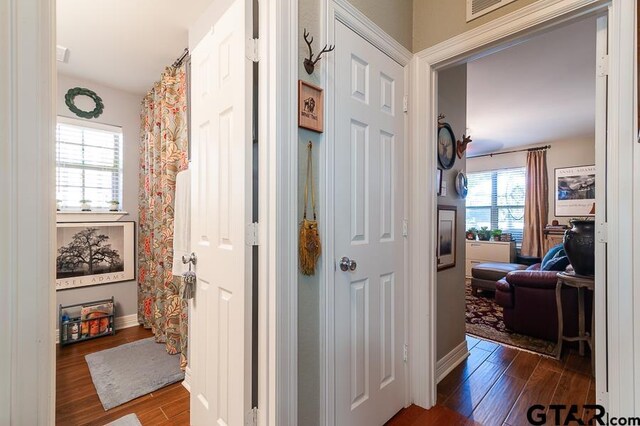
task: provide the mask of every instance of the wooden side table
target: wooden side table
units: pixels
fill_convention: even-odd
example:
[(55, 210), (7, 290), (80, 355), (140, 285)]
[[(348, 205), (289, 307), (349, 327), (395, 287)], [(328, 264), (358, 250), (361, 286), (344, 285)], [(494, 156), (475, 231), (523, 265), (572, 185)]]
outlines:
[[(562, 352), (562, 348), (563, 340), (579, 342), (579, 354), (584, 357), (584, 343), (588, 342), (591, 352), (591, 363), (593, 371), (595, 354), (593, 349), (594, 347), (593, 333), (595, 330), (594, 324), (595, 314), (594, 309), (596, 304), (592, 302), (592, 310), (591, 333), (585, 332), (585, 314), (584, 310), (585, 300), (585, 290), (594, 291), (594, 278), (582, 276), (564, 272), (557, 273), (556, 298), (558, 317), (558, 341), (556, 349), (556, 358), (560, 359)], [(578, 295), (578, 310), (579, 332), (578, 337), (567, 337), (563, 335), (562, 289), (563, 285), (577, 289)]]

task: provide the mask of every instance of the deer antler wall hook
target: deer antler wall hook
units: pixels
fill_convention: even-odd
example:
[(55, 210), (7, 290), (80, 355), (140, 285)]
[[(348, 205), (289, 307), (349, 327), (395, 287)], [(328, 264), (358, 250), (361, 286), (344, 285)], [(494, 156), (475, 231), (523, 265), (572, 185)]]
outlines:
[(309, 57), (304, 60), (304, 67), (308, 74), (312, 74), (314, 72), (315, 64), (320, 60), (323, 53), (327, 53), (332, 51), (335, 49), (335, 45), (329, 46), (330, 45), (325, 45), (321, 52), (317, 56), (314, 61), (314, 56), (312, 48), (312, 44), (314, 39), (313, 37), (309, 38), (310, 33), (305, 28), (303, 33), (305, 41), (308, 46), (309, 50)]

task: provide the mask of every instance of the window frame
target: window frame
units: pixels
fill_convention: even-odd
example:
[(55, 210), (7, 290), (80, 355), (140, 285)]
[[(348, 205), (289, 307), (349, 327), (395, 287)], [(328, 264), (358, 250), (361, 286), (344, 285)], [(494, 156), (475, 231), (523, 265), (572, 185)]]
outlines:
[[(58, 170), (61, 165), (66, 168), (82, 170), (82, 180), (81, 185), (74, 186), (82, 189), (82, 199), (90, 199), (91, 195), (86, 195), (87, 188), (85, 185), (85, 170), (104, 171), (110, 171), (112, 174), (112, 194), (118, 194), (111, 199), (118, 201), (121, 207), (123, 200), (123, 191), (124, 163), (123, 154), (124, 150), (123, 135), (123, 127), (63, 116), (56, 116), (55, 142), (56, 146), (55, 164), (56, 182), (56, 198), (58, 197), (59, 179)], [(58, 125), (64, 124), (81, 128), (106, 132), (118, 135), (117, 150), (114, 151), (118, 158), (117, 167), (102, 167), (90, 165), (66, 164), (59, 161), (57, 152), (60, 141), (58, 137)], [(75, 206), (61, 208), (61, 212), (76, 212), (81, 211), (81, 206)], [(96, 205), (92, 204), (92, 211), (109, 211), (109, 206)], [(71, 185), (63, 185), (67, 187), (71, 187)], [(88, 188), (91, 189), (101, 189), (99, 188)]]

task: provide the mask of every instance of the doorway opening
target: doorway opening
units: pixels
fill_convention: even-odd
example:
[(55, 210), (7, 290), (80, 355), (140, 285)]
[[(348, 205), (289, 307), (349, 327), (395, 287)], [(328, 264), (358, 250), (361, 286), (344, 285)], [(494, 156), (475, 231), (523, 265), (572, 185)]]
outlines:
[[(603, 247), (595, 243), (594, 224), (604, 219), (606, 196), (606, 139), (601, 132), (606, 112), (606, 77), (598, 72), (600, 57), (606, 53), (606, 16), (589, 15), (557, 25), (451, 63), (437, 70), (437, 113), (445, 116), (439, 121), (438, 132), (436, 211), (438, 272), (436, 280), (437, 344), (436, 357), (437, 403), (482, 423), (498, 416), (509, 423), (526, 422), (527, 408), (534, 403), (529, 400), (531, 377), (542, 378), (553, 391), (537, 396), (540, 404), (566, 403), (582, 405), (596, 402), (596, 372), (593, 354), (606, 359), (603, 315), (591, 322), (596, 302), (604, 307), (603, 293), (594, 295), (594, 285), (606, 288)], [(591, 230), (591, 258), (585, 270), (579, 255), (562, 246), (562, 237), (574, 219), (587, 219)], [(569, 260), (571, 256), (590, 287), (580, 292), (563, 284), (557, 300), (558, 273), (576, 274)], [(591, 343), (564, 343), (562, 352), (558, 334), (575, 338), (581, 331)], [(499, 389), (511, 389), (502, 410), (495, 407)], [(565, 392), (568, 381), (580, 382), (580, 392)], [(606, 391), (606, 374), (599, 374), (598, 392)], [(559, 299), (562, 313), (559, 319), (556, 307)], [(594, 334), (600, 339), (596, 349)]]

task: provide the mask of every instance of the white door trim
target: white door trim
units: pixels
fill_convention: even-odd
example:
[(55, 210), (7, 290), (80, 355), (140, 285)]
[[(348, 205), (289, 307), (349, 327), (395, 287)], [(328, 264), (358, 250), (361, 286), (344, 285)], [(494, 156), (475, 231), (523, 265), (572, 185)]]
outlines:
[(55, 229), (54, 184), (55, 74), (55, 0), (8, 0), (0, 4), (0, 105), (0, 184), (5, 199), (0, 207), (0, 268), (5, 278), (0, 290), (2, 305), (0, 312), (0, 424), (16, 424), (45, 425), (54, 424), (55, 408), (55, 328), (54, 252)]
[[(334, 250), (334, 168), (333, 161), (335, 150), (333, 134), (335, 128), (334, 105), (334, 88), (332, 75), (335, 75), (335, 63), (333, 55), (325, 55), (326, 61), (323, 69), (321, 86), (325, 87), (325, 138), (319, 149), (319, 192), (322, 209), (321, 217), (324, 217), (323, 266), (319, 272), (320, 292), (320, 412), (322, 425), (333, 425), (335, 421), (335, 370), (334, 353), (335, 349), (334, 294), (334, 261), (336, 257)], [(409, 94), (409, 65), (412, 56), (410, 52), (375, 24), (362, 13), (345, 0), (329, 0), (324, 2), (323, 25), (325, 32), (323, 44), (339, 44), (339, 40), (335, 40), (335, 21), (342, 23), (404, 67), (405, 75), (405, 95)], [(407, 141), (407, 147), (411, 145), (408, 129), (408, 116), (405, 116), (405, 137)], [(405, 306), (409, 297), (410, 285), (409, 280), (405, 280), (408, 284), (405, 293)], [(407, 388), (406, 403), (410, 401), (409, 391)], [(408, 154), (405, 149), (405, 161)], [(412, 365), (409, 361), (409, 372)], [(414, 376), (409, 373), (408, 378)]]
[(298, 54), (298, 0), (261, 0), (259, 10), (260, 30), (259, 93), (259, 220), (260, 224), (259, 275), (259, 396), (258, 423), (262, 425), (295, 426), (298, 422), (298, 397), (297, 284), (298, 280), (297, 255), (297, 157), (298, 153), (297, 98)]
[[(638, 318), (634, 309), (633, 274), (639, 272), (632, 259), (634, 242), (630, 238), (629, 229), (633, 229), (632, 198), (628, 196), (633, 190), (633, 168), (635, 107), (633, 103), (635, 66), (632, 55), (625, 53), (634, 51), (636, 6), (633, 0), (613, 0), (609, 3), (596, 0), (541, 0), (418, 53), (415, 59), (414, 94), (418, 105), (412, 112), (413, 140), (416, 150), (412, 155), (413, 165), (411, 199), (413, 203), (410, 213), (413, 218), (421, 211), (435, 211), (435, 179), (432, 172), (435, 161), (435, 150), (427, 148), (430, 141), (435, 140), (437, 80), (437, 70), (488, 48), (502, 48), (505, 42), (513, 42), (536, 31), (598, 11), (603, 12), (609, 7), (610, 60), (608, 126), (610, 130), (608, 144), (609, 165), (608, 200), (609, 218), (608, 297), (609, 413), (632, 414), (638, 398), (634, 383), (640, 374), (640, 358), (634, 333), (639, 332), (629, 325), (629, 318)], [(436, 223), (435, 214), (413, 224), (411, 229), (422, 237), (411, 243), (412, 282), (427, 276), (428, 290), (411, 299), (415, 306), (428, 306), (430, 310), (422, 315), (432, 334), (420, 333), (414, 335), (411, 357), (423, 360), (430, 370), (428, 377), (434, 377), (436, 362), (435, 322), (436, 268), (435, 262), (419, 263), (420, 259), (434, 259), (431, 241), (435, 238)], [(435, 380), (418, 385), (413, 402), (427, 408), (436, 403)], [(605, 357), (596, 357), (598, 377), (597, 383), (606, 383), (602, 375), (606, 370)], [(600, 403), (607, 404), (606, 394), (601, 391), (597, 395)]]

